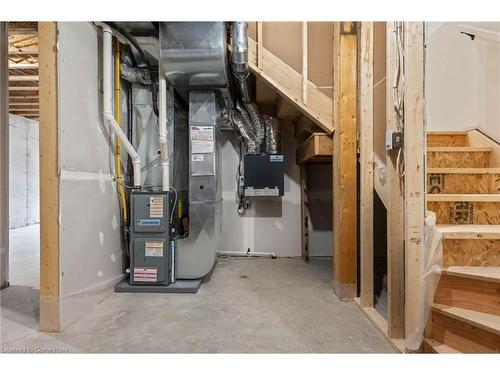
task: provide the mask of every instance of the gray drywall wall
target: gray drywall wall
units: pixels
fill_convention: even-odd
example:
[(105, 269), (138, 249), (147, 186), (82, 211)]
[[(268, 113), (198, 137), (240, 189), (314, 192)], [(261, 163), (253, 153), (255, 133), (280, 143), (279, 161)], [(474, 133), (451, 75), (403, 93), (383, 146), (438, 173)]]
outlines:
[(112, 291), (111, 287), (122, 277), (122, 252), (120, 244), (120, 216), (116, 190), (110, 171), (113, 160), (108, 142), (109, 131), (103, 123), (100, 84), (101, 70), (101, 53), (100, 32), (87, 22), (63, 22), (58, 24), (59, 30), (58, 70), (59, 78), (59, 138), (61, 179), (60, 184), (60, 247), (61, 269), (61, 325), (63, 329), (83, 315)]
[(219, 249), (223, 251), (246, 251), (249, 247), (251, 251), (268, 252), (275, 252), (277, 256), (301, 256), (300, 205), (300, 169), (295, 160), (295, 153), (297, 142), (292, 134), (293, 128), (282, 124), (281, 136), (282, 142), (282, 150), (285, 160), (285, 178), (284, 185), (285, 195), (280, 198), (265, 197), (252, 199), (251, 207), (241, 216), (237, 213), (236, 184), (236, 173), (238, 162), (238, 141), (236, 135), (233, 131), (222, 131), (222, 173), (223, 207), (222, 238)]
[(500, 43), (478, 36), (473, 40), (460, 32), (461, 25), (488, 31), (497, 37), (500, 36), (500, 22), (429, 22), (428, 27), (428, 37), (426, 57), (426, 93), (427, 125), (429, 130), (465, 130), (477, 128), (500, 143), (499, 127), (500, 119), (500, 68)]
[(333, 215), (332, 168), (332, 164), (322, 164), (311, 163), (307, 165), (307, 178), (309, 198), (309, 224), (308, 228), (309, 248), (309, 254), (311, 257), (316, 256), (332, 256), (333, 240)]
[(8, 64), (6, 64), (8, 57), (8, 26), (7, 22), (0, 22), (0, 288), (4, 288), (7, 284), (8, 280), (9, 266), (9, 210), (8, 195), (9, 182), (8, 163), (9, 151), (8, 146), (9, 142), (8, 109)]
[(39, 223), (39, 130), (38, 121), (31, 120), (17, 115), (9, 114), (9, 228), (12, 229)]

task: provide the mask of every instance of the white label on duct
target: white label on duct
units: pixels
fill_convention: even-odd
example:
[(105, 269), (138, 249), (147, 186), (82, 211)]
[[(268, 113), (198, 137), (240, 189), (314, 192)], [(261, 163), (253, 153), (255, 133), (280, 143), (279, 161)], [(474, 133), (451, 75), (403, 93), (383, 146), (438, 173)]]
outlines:
[(157, 282), (157, 267), (151, 266), (134, 266), (133, 279), (137, 282)]
[(163, 218), (163, 196), (151, 196), (150, 199), (150, 217), (153, 218)]
[(213, 153), (214, 147), (214, 126), (191, 126), (191, 150), (192, 154), (198, 154)]
[(145, 256), (148, 257), (162, 257), (163, 255), (163, 241), (146, 241), (145, 244)]
[(244, 192), (245, 196), (249, 197), (268, 196), (279, 196), (279, 188), (262, 188), (262, 189), (250, 187), (246, 187)]
[(200, 162), (204, 161), (204, 154), (193, 154), (192, 157), (192, 161), (195, 162)]

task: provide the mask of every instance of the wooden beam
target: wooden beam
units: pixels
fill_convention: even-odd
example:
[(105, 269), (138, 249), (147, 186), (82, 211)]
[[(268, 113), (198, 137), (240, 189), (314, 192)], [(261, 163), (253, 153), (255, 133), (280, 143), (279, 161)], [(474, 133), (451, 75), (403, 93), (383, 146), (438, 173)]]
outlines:
[(38, 85), (36, 86), (11, 86), (9, 87), (9, 91), (38, 91)]
[(359, 121), (360, 137), (360, 263), (360, 304), (364, 307), (372, 307), (374, 295), (373, 282), (374, 266), (373, 255), (373, 217), (374, 181), (373, 154), (374, 150), (373, 137), (373, 68), (374, 56), (373, 52), (374, 34), (374, 27), (373, 22), (362, 22), (360, 30), (360, 117)]
[(262, 48), (262, 66), (257, 68), (257, 50), (256, 43), (252, 38), (248, 38), (249, 44), (249, 64), (250, 68), (255, 75), (263, 79), (282, 95), (287, 97), (300, 111), (318, 124), (326, 133), (333, 133), (331, 109), (332, 107), (332, 101), (328, 96), (324, 94), (310, 81), (307, 82), (308, 86), (308, 104), (306, 107), (302, 102), (301, 97), (302, 75), (265, 48)]
[(263, 27), (262, 22), (257, 22), (257, 68), (262, 69), (263, 49)]
[[(404, 209), (403, 180), (399, 175), (396, 166), (398, 150), (386, 152), (387, 186), (387, 260), (388, 296), (388, 333), (391, 338), (404, 338), (404, 257)], [(388, 22), (386, 26), (387, 58), (387, 84), (386, 91), (387, 129), (396, 130), (396, 115), (393, 106), (393, 89), (395, 62), (397, 51), (392, 22)]]
[(357, 187), (357, 68), (358, 52), (357, 25), (353, 22), (335, 22), (334, 27), (334, 61), (333, 118), (335, 130), (333, 137), (333, 216), (333, 247), (334, 251), (333, 270), (333, 280), (335, 292), (340, 299), (357, 297), (357, 199), (356, 195)]
[[(425, 287), (421, 282), (425, 248), (424, 241), (424, 225), (426, 204), (425, 199), (425, 162), (426, 158), (425, 147), (426, 138), (425, 133), (424, 116), (424, 22), (404, 22), (405, 76), (405, 120), (404, 135), (405, 165), (405, 278), (405, 330), (407, 339), (418, 331), (419, 310), (425, 303), (423, 291)], [(419, 348), (406, 348), (415, 350)]]
[(305, 106), (307, 106), (308, 98), (308, 22), (302, 22), (302, 101)]
[(9, 77), (9, 81), (12, 82), (19, 82), (19, 81), (23, 82), (27, 81), (32, 82), (38, 82), (39, 78), (38, 75), (19, 75), (15, 76), (11, 75)]
[(279, 95), (276, 105), (276, 117), (280, 119), (287, 120), (292, 120), (296, 119), (301, 116), (301, 112), (291, 103), (291, 101)]
[(38, 108), (38, 102), (28, 103), (30, 102), (21, 103), (23, 102), (19, 102), (15, 103), (9, 103), (9, 107), (31, 107)]
[(331, 161), (333, 152), (332, 141), (331, 136), (324, 133), (313, 133), (308, 139), (297, 148), (297, 155), (296, 157), (298, 165), (306, 162), (323, 161)]
[(59, 234), (59, 187), (58, 132), (58, 106), (57, 83), (57, 22), (39, 22), (40, 59), (39, 63), (40, 75), (40, 120), (39, 124), (40, 154), (40, 296), (39, 329), (43, 331), (56, 332), (60, 330), (60, 309)]
[(9, 63), (9, 67), (8, 65), (9, 70), (13, 69), (16, 70), (24, 70), (29, 69), (27, 70), (34, 69), (38, 69), (38, 64), (19, 64)]

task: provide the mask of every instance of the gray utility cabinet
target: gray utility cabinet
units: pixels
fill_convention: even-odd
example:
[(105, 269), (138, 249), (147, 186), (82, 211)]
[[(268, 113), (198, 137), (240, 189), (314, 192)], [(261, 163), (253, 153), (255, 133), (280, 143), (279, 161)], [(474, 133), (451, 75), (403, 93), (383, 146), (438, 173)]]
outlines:
[(132, 192), (130, 198), (131, 205), (130, 210), (130, 285), (161, 285), (165, 286), (169, 284), (169, 253), (168, 249), (169, 223), (169, 197), (167, 192)]

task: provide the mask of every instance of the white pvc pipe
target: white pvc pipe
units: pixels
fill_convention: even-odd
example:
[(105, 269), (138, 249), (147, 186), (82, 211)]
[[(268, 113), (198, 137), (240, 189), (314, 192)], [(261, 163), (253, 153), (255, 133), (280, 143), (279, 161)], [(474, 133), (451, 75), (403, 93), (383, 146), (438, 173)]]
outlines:
[(168, 143), (167, 145), (168, 137), (167, 124), (166, 101), (167, 97), (166, 92), (166, 79), (160, 73), (159, 84), (159, 137), (160, 149), (162, 161), (162, 171), (163, 175), (162, 180), (162, 185), (163, 191), (169, 191), (170, 187), (169, 175), (170, 162), (169, 164)]
[(134, 172), (134, 185), (138, 187), (142, 185), (141, 170), (141, 161), (140, 157), (114, 118), (113, 109), (113, 96), (112, 98), (113, 74), (112, 47), (112, 29), (105, 25), (101, 25), (103, 32), (103, 116), (105, 121), (111, 129), (120, 140), (132, 160)]
[(276, 254), (273, 252), (256, 252), (246, 251), (248, 252), (240, 251), (241, 252), (235, 251), (217, 251), (217, 255), (229, 256), (242, 257), (267, 257), (276, 258)]

